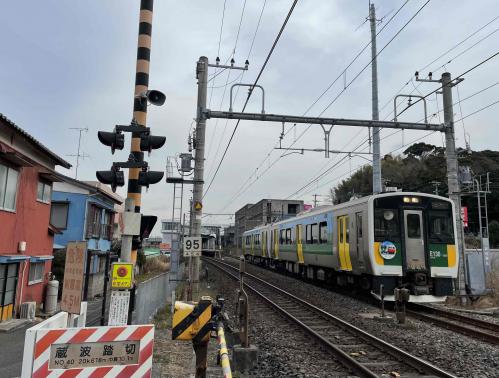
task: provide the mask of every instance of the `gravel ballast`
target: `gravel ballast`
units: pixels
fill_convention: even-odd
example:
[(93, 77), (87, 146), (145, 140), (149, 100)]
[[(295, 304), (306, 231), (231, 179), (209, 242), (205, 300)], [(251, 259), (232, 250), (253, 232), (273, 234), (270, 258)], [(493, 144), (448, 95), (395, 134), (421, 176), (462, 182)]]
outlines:
[(499, 347), (473, 339), (469, 337), (417, 320), (409, 318), (406, 325), (397, 325), (395, 321), (385, 322), (380, 322), (363, 315), (378, 313), (379, 309), (360, 300), (325, 289), (286, 275), (280, 274), (247, 264), (247, 271), (274, 284), (347, 321), (370, 333), (430, 362), (439, 367), (460, 377), (499, 377)]

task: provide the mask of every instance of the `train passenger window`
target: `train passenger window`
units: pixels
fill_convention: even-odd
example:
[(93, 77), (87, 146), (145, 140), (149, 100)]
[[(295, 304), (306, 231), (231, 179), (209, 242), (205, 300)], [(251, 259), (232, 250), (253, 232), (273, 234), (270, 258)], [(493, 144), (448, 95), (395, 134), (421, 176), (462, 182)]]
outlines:
[(449, 243), (454, 243), (453, 223), (452, 214), (451, 212), (443, 211), (430, 211), (429, 218), (430, 218), (429, 227), (429, 235), (430, 239), (436, 242)]
[(319, 225), (319, 241), (322, 245), (322, 243), (327, 243), (327, 222), (320, 222)]
[(289, 228), (290, 229), (286, 229), (286, 244), (291, 244), (291, 229)]
[(315, 223), (309, 226), (311, 226), (312, 242), (312, 244), (318, 244), (319, 242), (319, 228), (317, 223)]
[(345, 229), (346, 227), (345, 234), (345, 243), (348, 244), (349, 242), (349, 217), (345, 217)]
[(306, 232), (305, 233), (305, 244), (311, 244), (312, 239), (311, 234), (311, 232), (310, 225), (306, 225), (305, 228)]
[(398, 212), (396, 209), (385, 209), (379, 208), (375, 210), (374, 219), (375, 233), (375, 237), (376, 241), (382, 241), (385, 239), (400, 239)]
[(279, 232), (279, 242), (280, 244), (284, 244), (285, 240), (285, 230), (281, 229)]
[(339, 230), (339, 243), (342, 244), (343, 242), (343, 218), (338, 218)]
[(421, 231), (420, 216), (417, 214), (407, 214), (407, 234), (409, 238), (421, 238)]
[(356, 213), (356, 221), (357, 233), (357, 237), (358, 239), (362, 238), (362, 213)]

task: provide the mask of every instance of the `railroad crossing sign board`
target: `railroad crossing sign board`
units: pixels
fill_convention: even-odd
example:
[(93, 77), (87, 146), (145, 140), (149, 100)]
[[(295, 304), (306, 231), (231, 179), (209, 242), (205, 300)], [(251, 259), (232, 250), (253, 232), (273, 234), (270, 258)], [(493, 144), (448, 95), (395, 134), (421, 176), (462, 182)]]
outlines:
[(191, 256), (196, 257), (201, 256), (201, 237), (186, 237), (184, 238), (183, 247), (183, 253), (184, 257), (189, 257)]
[(112, 278), (111, 285), (112, 289), (131, 289), (133, 285), (133, 263), (118, 263), (112, 263)]
[(202, 203), (200, 201), (196, 201), (194, 205), (194, 209), (198, 211), (200, 211), (202, 208)]
[(66, 255), (62, 296), (61, 306), (61, 310), (74, 314), (80, 314), (81, 306), (81, 296), (84, 278), (85, 256), (87, 252), (87, 242), (68, 242), (66, 251)]
[(130, 325), (132, 326), (114, 327), (66, 328), (60, 329), (41, 329), (36, 331), (36, 339), (34, 347), (32, 370), (27, 374), (23, 371), (23, 377), (47, 377), (74, 376), (111, 377), (121, 376), (126, 377), (151, 377), (152, 357), (154, 338), (154, 325)]

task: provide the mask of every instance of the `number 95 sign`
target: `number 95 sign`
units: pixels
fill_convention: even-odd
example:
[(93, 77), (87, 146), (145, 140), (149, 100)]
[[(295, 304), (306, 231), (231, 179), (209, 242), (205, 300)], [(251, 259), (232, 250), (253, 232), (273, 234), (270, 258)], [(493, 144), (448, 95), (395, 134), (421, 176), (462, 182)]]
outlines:
[(193, 257), (201, 256), (201, 237), (186, 237), (184, 238), (183, 247), (183, 256), (186, 257), (195, 256)]

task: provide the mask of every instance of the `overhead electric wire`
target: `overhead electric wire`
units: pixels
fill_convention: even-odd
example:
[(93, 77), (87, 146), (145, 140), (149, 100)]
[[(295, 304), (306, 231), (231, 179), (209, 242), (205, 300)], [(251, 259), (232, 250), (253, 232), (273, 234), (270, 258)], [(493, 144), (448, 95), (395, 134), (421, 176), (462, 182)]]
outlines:
[[(450, 84), (456, 81), (477, 68), (493, 59), (494, 58), (499, 55), (499, 51), (498, 51), (493, 54), (467, 70), (459, 75), (452, 79), (451, 78)], [(407, 110), (424, 99), (435, 93), (443, 88), (443, 85), (439, 86), (439, 87), (415, 101), (402, 110), (397, 116), (399, 116)]]
[[(253, 92), (254, 87), (256, 86), (260, 78), (263, 73), (272, 54), (281, 36), (298, 1), (299, 0), (294, 0), (292, 5), (280, 30), (263, 64), (257, 77), (248, 94), (247, 98), (243, 107), (242, 111), (243, 113), (245, 109)], [(219, 171), (221, 165), (226, 155), (235, 134), (239, 125), (241, 120), (239, 119), (237, 122), (232, 134), (226, 147), (221, 159), (213, 176), (204, 194), (203, 193), (203, 198), (205, 197), (212, 185)]]
[[(345, 68), (312, 103), (303, 114), (303, 116), (307, 114), (312, 108), (329, 90), (346, 72), (348, 69), (361, 55), (371, 44), (371, 41), (369, 41), (352, 60)], [(237, 190), (234, 199), (238, 197), (240, 191), (248, 181), (250, 181), (253, 176), (257, 174), (257, 173), (260, 168), (270, 156), (275, 147), (273, 147), (267, 154), (263, 160), (246, 180), (238, 191)], [(377, 33), (376, 36), (378, 36), (390, 23), (404, 7), (408, 2), (410, 0), (406, 0), (398, 9), (394, 14), (384, 25)], [(309, 125), (305, 131), (297, 138), (294, 141), (289, 147), (291, 147), (309, 130), (312, 125)], [(264, 172), (266, 172), (280, 160), (285, 154), (285, 152), (275, 160), (273, 162)], [(296, 127), (296, 125), (284, 133), (285, 137), (292, 129)], [(321, 116), (324, 111), (318, 115)], [(228, 205), (224, 206), (225, 209)], [(229, 201), (232, 202), (233, 200)]]
[(478, 113), (495, 105), (499, 103), (499, 100), (497, 100), (493, 102), (463, 117), (453, 122), (455, 122), (455, 123), (463, 120)]
[[(499, 19), (499, 15), (486, 23), (470, 34), (434, 59), (423, 67), (418, 70), (418, 72), (422, 72), (446, 55), (457, 48), (484, 29), (495, 21)], [(391, 104), (396, 95), (400, 94), (403, 89), (413, 80), (413, 76), (397, 91), (395, 95), (390, 98), (380, 109), (380, 112), (384, 110), (387, 106)], [(469, 51), (471, 48), (476, 46), (477, 44), (490, 36), (490, 34), (481, 39), (471, 47), (467, 49), (453, 58), (448, 61), (449, 62), (455, 59), (463, 53)], [(387, 119), (393, 112), (392, 110), (391, 113), (383, 119)], [(431, 70), (433, 71), (438, 70), (444, 66)], [(418, 88), (422, 84), (420, 83), (415, 87)], [(492, 34), (498, 30), (496, 29)], [(411, 95), (412, 93), (415, 91), (411, 91)]]

